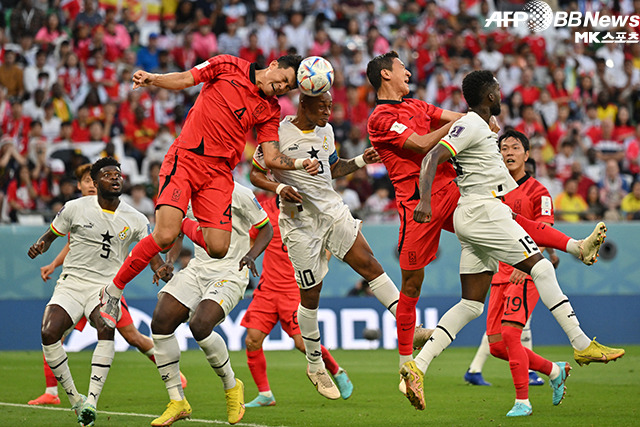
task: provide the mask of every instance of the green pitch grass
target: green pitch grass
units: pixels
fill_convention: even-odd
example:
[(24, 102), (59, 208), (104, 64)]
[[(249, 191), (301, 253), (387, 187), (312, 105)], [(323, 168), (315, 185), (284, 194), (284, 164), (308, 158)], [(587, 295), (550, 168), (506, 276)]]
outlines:
[[(515, 395), (507, 362), (490, 359), (485, 366), (484, 377), (494, 385), (490, 387), (467, 386), (461, 379), (476, 349), (454, 348), (446, 350), (431, 366), (425, 384), (427, 411), (416, 411), (398, 390), (397, 357), (395, 351), (333, 351), (335, 358), (348, 372), (355, 387), (352, 397), (347, 400), (330, 401), (319, 395), (306, 377), (304, 356), (296, 351), (266, 353), (271, 388), (277, 400), (277, 406), (264, 408), (248, 408), (240, 425), (251, 426), (471, 426), (636, 426), (640, 425), (640, 346), (626, 346), (627, 354), (620, 361), (606, 365), (594, 364), (580, 368), (573, 361), (569, 347), (537, 347), (536, 351), (552, 360), (570, 360), (573, 368), (567, 383), (568, 390), (564, 401), (556, 408), (551, 403), (551, 391), (548, 385), (530, 388), (533, 416), (508, 420), (505, 415), (512, 406)], [(96, 426), (144, 426), (161, 413), (168, 402), (167, 393), (154, 366), (141, 354), (131, 351), (117, 354), (99, 402)], [(78, 425), (61, 388), (62, 405), (54, 406), (55, 410), (31, 407), (22, 404), (44, 392), (41, 352), (5, 352), (0, 354), (0, 426), (51, 426)], [(186, 395), (193, 408), (193, 422), (180, 421), (175, 426), (226, 424), (224, 395), (220, 381), (209, 366), (200, 350), (183, 353), (181, 368), (189, 381)], [(87, 391), (91, 353), (86, 351), (69, 355), (71, 369), (80, 392)], [(236, 375), (246, 383), (245, 399), (250, 402), (257, 394), (257, 388), (250, 377), (244, 352), (233, 352), (231, 358)]]

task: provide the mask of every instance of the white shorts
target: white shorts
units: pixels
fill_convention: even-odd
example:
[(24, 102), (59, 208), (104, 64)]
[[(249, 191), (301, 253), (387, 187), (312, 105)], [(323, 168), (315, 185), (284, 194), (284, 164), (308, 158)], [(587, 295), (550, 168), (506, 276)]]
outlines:
[(215, 272), (201, 268), (191, 268), (191, 264), (186, 268), (178, 271), (172, 278), (158, 293), (165, 292), (171, 295), (190, 310), (189, 320), (194, 313), (199, 303), (204, 299), (212, 300), (219, 304), (223, 310), (226, 317), (243, 297), (249, 281), (247, 267), (240, 272), (226, 273)]
[(463, 202), (458, 204), (453, 216), (455, 232), (461, 243), (460, 274), (471, 274), (489, 271), (498, 272), (498, 260), (511, 265), (515, 265), (533, 255), (540, 252), (535, 243), (519, 224), (513, 219), (511, 209), (498, 199), (485, 199), (480, 201)]
[(341, 260), (352, 247), (357, 237), (362, 222), (353, 218), (348, 207), (344, 204), (336, 216), (322, 215), (307, 215), (293, 219), (280, 215), (279, 224), (282, 234), (283, 241), (288, 249), (288, 254), (296, 273), (296, 279), (298, 286), (302, 289), (307, 289), (321, 283), (328, 271), (328, 260), (324, 249), (329, 250), (335, 257)]
[(71, 318), (74, 325), (84, 316), (88, 319), (93, 311), (100, 303), (100, 291), (107, 284), (100, 284), (84, 282), (71, 277), (66, 274), (62, 274), (58, 280), (51, 298), (47, 305), (58, 305), (64, 309)]

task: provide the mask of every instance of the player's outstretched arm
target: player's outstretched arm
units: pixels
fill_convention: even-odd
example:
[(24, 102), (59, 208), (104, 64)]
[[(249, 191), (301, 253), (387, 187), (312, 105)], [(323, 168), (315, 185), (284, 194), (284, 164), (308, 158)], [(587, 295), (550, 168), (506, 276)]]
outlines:
[(255, 265), (255, 260), (267, 247), (273, 236), (273, 228), (270, 222), (267, 222), (264, 226), (260, 228), (251, 248), (241, 260), (239, 264), (239, 272), (246, 265), (252, 273), (254, 277), (258, 277), (259, 274)]
[(265, 164), (270, 169), (294, 170), (297, 169), (299, 170), (304, 169), (311, 175), (317, 175), (319, 168), (319, 164), (317, 159), (294, 159), (282, 154), (279, 148), (279, 141), (269, 141), (261, 144), (264, 155)]
[(453, 123), (461, 118), (466, 115), (464, 113), (460, 113), (449, 110), (443, 110), (440, 119), (438, 123), (439, 126), (445, 125), (449, 123)]
[(57, 267), (63, 264), (65, 258), (69, 251), (69, 243), (67, 242), (53, 261), (49, 264), (40, 268), (42, 281), (46, 282), (49, 279), (51, 275)]
[(432, 213), (431, 210), (431, 192), (433, 181), (435, 177), (437, 166), (451, 158), (451, 152), (441, 144), (439, 144), (425, 156), (422, 163), (419, 182), (420, 200), (414, 211), (413, 217), (416, 222), (423, 223), (430, 222)]
[(276, 182), (272, 181), (267, 177), (266, 172), (253, 165), (250, 175), (250, 180), (253, 185), (266, 191), (277, 193), (285, 201), (293, 203), (302, 203), (302, 197), (294, 187)]
[(49, 249), (50, 245), (58, 236), (49, 228), (28, 250), (28, 255), (32, 260), (39, 255), (43, 254)]
[(367, 164), (380, 162), (380, 158), (377, 152), (373, 147), (368, 147), (362, 155), (356, 157), (348, 160), (338, 158), (338, 161), (331, 165), (331, 170), (332, 178), (336, 178), (344, 176), (354, 172)]
[(420, 135), (414, 132), (413, 134), (409, 136), (402, 147), (423, 154), (429, 152), (449, 131), (453, 122), (449, 122), (438, 129), (425, 135)]
[(149, 73), (143, 70), (139, 70), (134, 73), (132, 78), (134, 90), (141, 87), (154, 86), (171, 90), (181, 90), (193, 86), (195, 82), (194, 78), (190, 71), (178, 72), (163, 74)]

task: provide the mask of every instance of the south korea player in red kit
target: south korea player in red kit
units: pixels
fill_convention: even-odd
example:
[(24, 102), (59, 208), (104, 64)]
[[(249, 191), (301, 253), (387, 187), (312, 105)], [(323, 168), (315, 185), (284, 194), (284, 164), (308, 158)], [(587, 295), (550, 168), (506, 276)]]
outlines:
[[(152, 234), (138, 243), (124, 263), (112, 283), (107, 286), (101, 297), (101, 315), (109, 327), (114, 328), (119, 308), (118, 302), (124, 288), (148, 263), (152, 257), (162, 251), (168, 250), (181, 231), (195, 243), (204, 248), (211, 258), (223, 258), (228, 251), (232, 227), (231, 198), (234, 186), (232, 172), (240, 158), (246, 142), (245, 134), (254, 128), (257, 133), (257, 142), (261, 145), (267, 165), (284, 169), (304, 169), (312, 175), (318, 171), (317, 161), (306, 159), (293, 160), (279, 152), (278, 129), (280, 110), (276, 95), (281, 95), (296, 87), (296, 74), (301, 58), (297, 55), (287, 55), (271, 62), (266, 69), (258, 70), (254, 64), (230, 55), (218, 55), (182, 73), (155, 74), (140, 70), (133, 75), (133, 89), (152, 86), (168, 89), (179, 90), (203, 83), (202, 88), (194, 105), (187, 117), (181, 132), (165, 156), (160, 172), (160, 187), (156, 205), (156, 225)], [(190, 201), (197, 221), (183, 219)]]
[[(367, 66), (367, 77), (377, 93), (377, 104), (367, 123), (371, 142), (386, 167), (396, 192), (396, 202), (401, 222), (398, 245), (399, 259), (402, 272), (402, 285), (396, 314), (400, 365), (412, 359), (412, 337), (416, 319), (415, 311), (424, 277), (424, 267), (436, 258), (441, 230), (453, 231), (453, 214), (459, 198), (458, 188), (453, 181), (458, 174), (450, 162), (438, 166), (432, 190), (432, 208), (434, 213), (430, 223), (420, 224), (413, 220), (413, 212), (420, 198), (418, 185), (421, 163), (425, 155), (447, 132), (454, 121), (460, 118), (461, 114), (441, 109), (422, 101), (404, 97), (410, 93), (408, 83), (411, 75), (394, 51), (375, 57)], [(600, 243), (597, 232), (583, 241), (577, 241), (550, 227), (526, 219), (518, 215), (515, 220), (541, 245), (569, 252), (589, 263), (594, 263)]]
[[(253, 291), (253, 298), (240, 324), (247, 328), (246, 345), (247, 363), (260, 395), (244, 406), (249, 407), (273, 406), (277, 403), (268, 382), (266, 360), (262, 346), (264, 340), (279, 321), (283, 330), (294, 340), (296, 348), (304, 353), (305, 349), (297, 319), (297, 314), (300, 296), (294, 270), (287, 254), (288, 250), (281, 237), (278, 222), (279, 210), (277, 196), (261, 203), (273, 227), (273, 236), (263, 255), (262, 270), (257, 288)], [(353, 386), (345, 370), (341, 368), (326, 348), (321, 346), (322, 358), (328, 371), (333, 377), (343, 399), (349, 398), (353, 390)], [(257, 233), (257, 229), (251, 229), (252, 239)]]
[[(549, 377), (553, 393), (552, 403), (557, 406), (565, 395), (565, 381), (571, 368), (567, 362), (554, 363), (540, 356), (522, 344), (521, 339), (522, 332), (539, 298), (538, 292), (530, 276), (505, 263), (500, 262), (498, 272), (493, 275), (487, 313), (487, 334), (491, 355), (508, 361), (516, 390), (516, 401), (512, 410), (506, 416), (524, 416), (532, 414), (532, 406), (528, 397), (529, 381), (529, 369), (543, 373)], [(525, 134), (512, 130), (507, 130), (499, 139), (498, 144), (505, 163), (518, 187), (505, 195), (503, 200), (515, 213), (553, 226), (554, 220), (552, 200), (547, 189), (534, 178), (525, 172), (525, 162), (529, 154), (529, 142)]]

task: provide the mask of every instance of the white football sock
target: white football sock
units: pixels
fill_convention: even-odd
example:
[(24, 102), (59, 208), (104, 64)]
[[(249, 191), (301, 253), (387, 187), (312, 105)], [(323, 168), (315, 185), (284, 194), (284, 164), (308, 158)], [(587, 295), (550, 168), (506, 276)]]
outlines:
[(224, 389), (227, 390), (235, 387), (236, 381), (234, 372), (231, 366), (228, 352), (226, 344), (221, 336), (213, 331), (210, 335), (204, 339), (197, 342), (204, 352), (209, 363), (216, 373), (222, 380)]
[(368, 283), (374, 295), (395, 317), (396, 314), (397, 304), (399, 300), (399, 290), (386, 273), (384, 273)]
[(161, 377), (164, 382), (171, 400), (184, 400), (184, 393), (181, 385), (179, 364), (181, 354), (178, 342), (174, 334), (166, 335), (152, 334), (152, 338), (154, 342), (154, 354), (158, 371)]
[(550, 374), (549, 375), (549, 379), (553, 380), (557, 378), (561, 373), (561, 369), (560, 368), (556, 363), (552, 363), (552, 369)]
[(106, 290), (109, 295), (113, 297), (120, 298), (122, 297), (123, 291), (122, 289), (118, 288), (115, 284), (111, 283), (110, 283), (106, 286)]
[(57, 386), (53, 387), (46, 387), (45, 392), (46, 394), (50, 394), (56, 396), (58, 396), (58, 390)]
[(579, 326), (579, 322), (575, 313), (568, 299), (563, 293), (557, 281), (554, 268), (550, 261), (544, 258), (533, 266), (530, 273), (537, 288), (540, 295), (540, 298), (550, 311), (569, 339), (575, 350), (582, 350), (588, 347), (591, 341), (582, 330)]
[(416, 366), (425, 374), (431, 361), (439, 355), (455, 338), (457, 333), (468, 323), (482, 314), (483, 310), (484, 304), (480, 302), (466, 299), (461, 299), (458, 303), (448, 310), (441, 318), (432, 336), (427, 342), (415, 359)]
[(469, 368), (469, 373), (478, 373), (482, 372), (483, 367), (486, 361), (490, 355), (490, 349), (487, 335), (484, 333), (481, 342), (473, 359)]
[(576, 257), (577, 258), (579, 258), (580, 254), (580, 241), (571, 238), (568, 242), (566, 248), (566, 252)]
[(322, 359), (321, 344), (321, 340), (317, 316), (318, 309), (309, 309), (299, 304), (298, 309), (298, 322), (306, 351), (306, 356), (309, 366), (309, 371), (313, 373), (326, 368)]
[(526, 348), (530, 350), (533, 348), (532, 343), (531, 320), (532, 316), (530, 315), (522, 331), (521, 340), (521, 344)]
[(114, 344), (114, 340), (98, 340), (98, 342), (93, 353), (91, 365), (91, 374), (88, 394), (87, 397), (87, 403), (97, 407), (97, 403), (110, 369), (115, 354)]
[(71, 404), (74, 405), (81, 400), (80, 395), (77, 390), (72, 377), (68, 364), (68, 358), (66, 353), (62, 346), (62, 342), (57, 342), (50, 345), (42, 345), (43, 353), (48, 364), (58, 381), (65, 391)]

